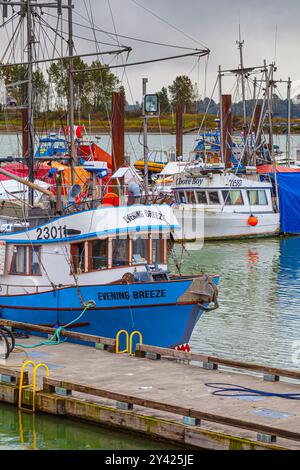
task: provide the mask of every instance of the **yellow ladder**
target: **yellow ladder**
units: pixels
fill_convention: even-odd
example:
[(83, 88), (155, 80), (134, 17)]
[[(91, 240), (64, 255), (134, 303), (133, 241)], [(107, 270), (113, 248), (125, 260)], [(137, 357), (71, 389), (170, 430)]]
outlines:
[(31, 425), (32, 429), (32, 445), (29, 444), (31, 443), (26, 444), (24, 437), (23, 425), (22, 410), (18, 410), (19, 422), (19, 431), (21, 444), (23, 449), (36, 450), (37, 450), (37, 435), (35, 427), (35, 414), (32, 414), (30, 418), (32, 421)]
[[(117, 333), (116, 338), (116, 354), (123, 354), (128, 353), (132, 356), (133, 337), (138, 334), (140, 344), (142, 344), (143, 340), (142, 334), (138, 331), (135, 331), (130, 334), (125, 330), (121, 330)], [(121, 334), (125, 333), (126, 339), (126, 347), (127, 348), (122, 351), (119, 350), (120, 345), (120, 341), (119, 339)]]
[[(21, 368), (20, 379), (19, 390), (18, 405), (18, 409), (30, 412), (35, 413), (35, 402), (36, 392), (41, 390), (37, 390), (36, 387), (37, 370), (41, 367), (43, 367), (46, 371), (46, 375), (48, 378), (49, 374), (49, 370), (46, 364), (42, 363), (37, 364), (33, 361), (29, 360), (24, 363)], [(23, 391), (25, 389), (32, 389), (33, 393), (32, 398), (32, 410), (22, 407), (22, 403)], [(25, 368), (29, 365), (33, 366), (32, 384), (24, 385), (24, 374)]]

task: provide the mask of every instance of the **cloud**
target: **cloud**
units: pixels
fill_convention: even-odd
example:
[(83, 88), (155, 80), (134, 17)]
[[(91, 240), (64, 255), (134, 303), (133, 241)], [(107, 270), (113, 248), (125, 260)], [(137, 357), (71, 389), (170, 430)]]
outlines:
[[(239, 22), (241, 25), (242, 37), (245, 41), (244, 50), (245, 66), (262, 65), (265, 58), (269, 64), (275, 57), (278, 69), (277, 77), (286, 80), (289, 76), (294, 80), (300, 79), (299, 43), (300, 35), (300, 0), (263, 0), (205, 0), (104, 0), (74, 0), (74, 29), (76, 52), (87, 53), (95, 50), (94, 36), (100, 42), (105, 42), (111, 45), (97, 44), (101, 50), (114, 49), (120, 43), (133, 48), (128, 59), (125, 54), (121, 57), (103, 56), (103, 60), (111, 64), (120, 64), (124, 61), (132, 62), (184, 53), (185, 50), (152, 45), (124, 38), (116, 38), (114, 33), (137, 38), (187, 47), (201, 47), (205, 45), (211, 50), (206, 77), (205, 72), (206, 58), (201, 59), (199, 63), (196, 58), (178, 59), (174, 61), (128, 68), (114, 70), (124, 84), (128, 102), (141, 100), (142, 90), (142, 77), (149, 78), (148, 91), (155, 92), (166, 86), (170, 85), (177, 75), (189, 75), (193, 83), (197, 82), (200, 96), (210, 95), (216, 80), (219, 65), (226, 69), (239, 66), (239, 55), (236, 42), (239, 32)], [(0, 52), (5, 50), (4, 44), (13, 30), (13, 25), (9, 25), (1, 30)], [(234, 93), (233, 80), (226, 79), (223, 84), (225, 93)], [(42, 17), (55, 28), (57, 24), (57, 19), (49, 16), (46, 8)], [(46, 38), (47, 48), (51, 56), (53, 49), (53, 44)], [(24, 48), (15, 49), (16, 55), (24, 57)], [(60, 40), (56, 41), (56, 47), (60, 51)], [(91, 14), (96, 29), (92, 29)], [(111, 32), (111, 34), (102, 33), (99, 29)], [(275, 48), (275, 33), (277, 28), (277, 39)], [(66, 22), (63, 30), (67, 32)], [(47, 37), (42, 33), (42, 40)], [(67, 47), (64, 41), (64, 52)]]
[[(290, 59), (298, 57), (300, 13), (300, 0), (286, 0), (283, 5), (281, 0), (217, 0), (211, 2), (196, 0), (150, 0), (112, 0), (108, 1), (90, 0), (95, 23), (100, 28), (121, 34), (159, 42), (165, 42), (188, 47), (201, 47), (200, 43), (205, 45), (211, 50), (207, 76), (207, 95), (211, 92), (215, 82), (219, 63), (224, 69), (239, 66), (239, 56), (236, 43), (240, 21), (242, 36), (245, 41), (244, 52), (246, 66), (262, 65), (265, 58), (269, 64), (275, 57), (278, 68), (278, 78), (286, 79), (289, 75), (293, 79), (300, 79), (300, 61)], [(177, 75), (189, 74), (193, 82), (198, 82), (200, 95), (204, 93), (205, 59), (201, 59), (199, 67), (195, 58), (187, 59), (127, 69), (128, 80), (124, 76), (124, 83), (129, 101), (141, 99), (142, 79), (146, 75), (149, 79), (149, 91), (154, 92), (170, 84)], [(122, 39), (123, 43), (134, 48), (128, 61), (145, 60), (184, 52), (176, 49), (147, 45), (127, 39)], [(75, 0), (75, 5), (84, 17), (86, 15), (84, 4), (88, 5), (88, 1)], [(223, 86), (231, 88), (232, 81)], [(97, 37), (103, 39), (104, 35), (97, 33)], [(277, 28), (277, 40), (275, 49), (275, 36)], [(117, 73), (122, 79), (122, 70)], [(145, 10), (151, 10), (152, 14)], [(166, 23), (172, 24), (173, 28)]]

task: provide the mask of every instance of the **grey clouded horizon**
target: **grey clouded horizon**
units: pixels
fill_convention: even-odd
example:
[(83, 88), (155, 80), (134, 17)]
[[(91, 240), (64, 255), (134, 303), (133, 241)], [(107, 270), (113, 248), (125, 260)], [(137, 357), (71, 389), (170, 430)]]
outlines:
[[(290, 76), (293, 81), (300, 80), (299, 40), (300, 36), (300, 0), (263, 0), (214, 0), (210, 1), (193, 0), (90, 0), (95, 24), (100, 28), (120, 34), (160, 42), (176, 44), (188, 47), (201, 47), (201, 43), (211, 50), (208, 62), (206, 96), (210, 95), (215, 82), (219, 65), (226, 69), (239, 66), (239, 54), (236, 43), (239, 33), (239, 22), (241, 26), (242, 37), (245, 41), (244, 48), (245, 66), (262, 65), (265, 58), (269, 64), (276, 58), (277, 69), (277, 77), (285, 80)], [(205, 85), (205, 58), (201, 58), (199, 67), (195, 58), (186, 58), (158, 64), (152, 64), (126, 69), (130, 88), (125, 77), (124, 83), (129, 101), (141, 98), (141, 83), (144, 76), (149, 78), (148, 90), (153, 93), (170, 84), (177, 75), (189, 74), (192, 81), (198, 83), (199, 93), (203, 96)], [(143, 60), (186, 52), (181, 50), (147, 45), (125, 39), (119, 41), (133, 48), (128, 61)], [(74, 0), (75, 8), (86, 16), (87, 0)], [(169, 26), (153, 15), (159, 16), (195, 40), (189, 39), (183, 34)], [(224, 91), (230, 92), (232, 84), (229, 80), (224, 82)], [(103, 40), (104, 36), (99, 34), (98, 38)], [(151, 14), (141, 7), (151, 10)], [(117, 73), (122, 78), (122, 71)]]
[[(241, 26), (242, 37), (245, 41), (244, 48), (244, 56), (245, 66), (262, 65), (265, 58), (269, 64), (275, 58), (278, 70), (276, 77), (286, 80), (289, 76), (300, 85), (300, 65), (298, 48), (300, 41), (300, 0), (294, 0), (239, 0), (124, 0), (74, 0), (74, 35), (89, 39), (89, 42), (75, 37), (76, 53), (87, 53), (95, 50), (95, 45), (92, 41), (95, 34), (98, 41), (108, 42), (115, 46), (118, 42), (114, 34), (109, 36), (98, 31), (93, 32), (88, 16), (93, 13), (93, 21), (96, 28), (127, 36), (131, 36), (147, 40), (196, 48), (206, 45), (211, 51), (208, 59), (206, 82), (205, 77), (206, 58), (202, 58), (199, 63), (196, 58), (177, 59), (169, 62), (143, 65), (126, 69), (126, 76), (123, 69), (114, 70), (126, 88), (126, 95), (129, 102), (140, 100), (142, 93), (142, 77), (149, 78), (148, 91), (155, 92), (166, 86), (170, 85), (177, 75), (189, 75), (193, 83), (197, 82), (200, 96), (204, 94), (206, 85), (206, 96), (210, 95), (216, 80), (218, 65), (225, 69), (239, 66), (239, 54), (236, 43), (239, 33), (239, 22)], [(120, 43), (133, 48), (128, 58), (124, 54), (123, 59), (103, 56), (107, 63), (120, 64), (122, 60), (132, 62), (185, 53), (185, 50), (163, 47), (137, 42), (129, 39), (119, 38)], [(233, 82), (226, 78), (224, 82), (224, 92), (231, 92)], [(8, 33), (0, 30), (1, 50), (9, 32), (8, 26)], [(48, 9), (43, 16), (54, 28), (56, 23), (55, 18), (47, 16)], [(110, 46), (100, 45), (101, 50), (108, 50)], [(276, 53), (275, 57), (275, 34), (277, 29)], [(170, 27), (167, 23), (173, 24), (176, 29)]]

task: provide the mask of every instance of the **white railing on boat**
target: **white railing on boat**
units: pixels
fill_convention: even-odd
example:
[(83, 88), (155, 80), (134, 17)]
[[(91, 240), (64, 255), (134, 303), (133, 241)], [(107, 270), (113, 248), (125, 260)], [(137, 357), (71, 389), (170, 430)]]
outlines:
[[(49, 290), (53, 290), (54, 287), (51, 285), (21, 285), (13, 284), (15, 285), (9, 284), (1, 284), (0, 287), (0, 298), (2, 294), (3, 295), (18, 295), (22, 292), (19, 291), (22, 289), (24, 290), (24, 294), (31, 293), (39, 293), (44, 292)], [(55, 286), (55, 289), (59, 290), (64, 288), (75, 287), (77, 287), (73, 284), (69, 284), (71, 285), (63, 285)]]

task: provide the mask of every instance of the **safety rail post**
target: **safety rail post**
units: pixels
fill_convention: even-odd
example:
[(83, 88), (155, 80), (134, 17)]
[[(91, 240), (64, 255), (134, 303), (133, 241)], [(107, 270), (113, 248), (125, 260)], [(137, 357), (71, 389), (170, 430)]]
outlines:
[[(124, 354), (128, 352), (129, 348), (129, 335), (127, 331), (125, 330), (119, 330), (116, 336), (116, 354)], [(126, 349), (122, 351), (119, 350), (120, 343), (119, 338), (122, 333), (124, 333), (126, 337)]]
[(129, 339), (129, 354), (132, 355), (134, 354), (132, 354), (133, 338), (136, 335), (140, 336), (139, 337), (139, 342), (140, 340), (139, 344), (141, 344), (143, 343), (143, 339), (142, 335), (139, 331), (135, 331), (131, 333)]

